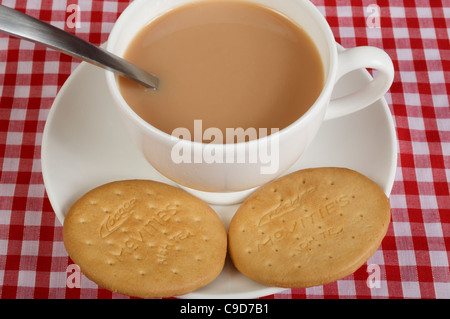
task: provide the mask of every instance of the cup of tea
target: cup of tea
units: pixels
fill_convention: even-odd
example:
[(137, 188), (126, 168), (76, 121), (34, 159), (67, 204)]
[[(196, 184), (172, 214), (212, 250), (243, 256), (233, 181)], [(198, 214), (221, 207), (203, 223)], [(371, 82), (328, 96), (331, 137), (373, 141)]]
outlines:
[[(235, 0), (229, 1), (197, 0), (165, 0), (159, 1), (135, 0), (124, 11), (115, 24), (107, 42), (107, 49), (152, 73), (161, 80), (157, 90), (148, 89), (105, 70), (107, 83), (123, 123), (131, 139), (142, 152), (150, 164), (163, 175), (184, 188), (197, 194), (230, 194), (243, 194), (280, 176), (298, 160), (313, 140), (323, 121), (346, 115), (364, 108), (381, 98), (391, 86), (394, 75), (392, 60), (384, 51), (374, 47), (357, 47), (338, 52), (335, 39), (329, 25), (318, 9), (309, 0)], [(362, 67), (376, 70), (376, 77), (365, 86), (346, 96), (332, 99), (332, 92), (337, 81), (346, 74)]]

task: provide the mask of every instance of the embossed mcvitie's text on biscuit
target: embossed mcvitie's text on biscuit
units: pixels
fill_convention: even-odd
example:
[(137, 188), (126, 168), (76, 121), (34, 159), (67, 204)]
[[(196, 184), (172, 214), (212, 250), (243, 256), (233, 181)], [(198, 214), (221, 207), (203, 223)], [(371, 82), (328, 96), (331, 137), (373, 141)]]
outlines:
[(112, 234), (115, 231), (132, 215), (134, 211), (133, 209), (137, 199), (132, 199), (128, 201), (125, 201), (115, 212), (109, 215), (101, 225), (100, 230), (100, 234), (101, 238), (105, 238)]
[[(298, 252), (306, 250), (310, 250), (310, 246), (315, 242), (342, 233), (345, 229), (339, 225), (330, 225), (325, 222), (328, 217), (335, 216), (343, 217), (342, 208), (350, 204), (352, 197), (347, 195), (343, 195), (331, 200), (324, 200), (324, 204), (318, 208), (312, 209), (308, 206), (305, 200), (305, 196), (314, 192), (316, 188), (312, 187), (294, 196), (296, 198), (288, 199), (284, 199), (278, 206), (263, 214), (258, 223), (258, 231), (261, 239), (256, 241), (257, 251), (260, 251), (273, 245), (285, 238), (291, 238), (297, 241), (295, 250)], [(279, 227), (274, 228), (275, 223), (270, 223), (276, 219), (281, 222), (276, 223)]]
[(124, 254), (136, 252), (140, 248), (145, 248), (154, 250), (155, 261), (160, 264), (167, 264), (168, 257), (171, 250), (175, 248), (176, 243), (194, 235), (193, 231), (185, 226), (178, 226), (174, 220), (178, 214), (177, 205), (169, 204), (162, 208), (150, 207), (145, 214), (139, 213), (135, 213), (135, 207), (138, 203), (138, 199), (131, 199), (121, 204), (118, 209), (108, 215), (100, 226), (100, 238), (107, 241), (111, 244), (111, 254), (115, 256), (119, 260)]

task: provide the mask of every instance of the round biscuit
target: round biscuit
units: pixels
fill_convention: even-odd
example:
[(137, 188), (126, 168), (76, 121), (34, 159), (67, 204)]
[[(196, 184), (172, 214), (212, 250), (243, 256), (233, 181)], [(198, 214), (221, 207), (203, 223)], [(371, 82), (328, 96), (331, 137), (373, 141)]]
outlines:
[(228, 250), (235, 267), (244, 275), (264, 285), (290, 288), (299, 287), (308, 287), (326, 284), (350, 275), (365, 263), (379, 247), (386, 233), (390, 220), (390, 208), (389, 199), (377, 184), (365, 176), (355, 171), (343, 168), (331, 167), (308, 169), (297, 171), (272, 182), (255, 191), (241, 206), (231, 220), (228, 232)]
[(214, 280), (223, 269), (227, 250), (227, 237), (225, 228), (221, 220), (208, 204), (178, 188), (158, 182), (145, 180), (125, 180), (110, 183), (100, 186), (88, 192), (75, 202), (65, 218), (63, 226), (63, 238), (65, 247), (73, 262), (77, 264), (84, 275), (102, 287), (121, 294), (144, 298), (157, 298), (183, 295), (206, 285)]

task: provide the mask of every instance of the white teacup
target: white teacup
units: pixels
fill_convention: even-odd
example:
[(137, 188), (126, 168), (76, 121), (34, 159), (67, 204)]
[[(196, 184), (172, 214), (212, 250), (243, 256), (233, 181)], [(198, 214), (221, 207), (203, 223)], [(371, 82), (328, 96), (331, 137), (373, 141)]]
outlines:
[[(338, 53), (334, 36), (326, 20), (315, 6), (308, 0), (244, 0), (257, 3), (276, 10), (291, 18), (310, 35), (319, 50), (325, 71), (325, 84), (319, 97), (309, 110), (292, 124), (278, 132), (254, 141), (230, 144), (205, 144), (178, 139), (157, 129), (139, 117), (124, 100), (119, 91), (116, 74), (106, 71), (107, 83), (124, 124), (131, 138), (141, 150), (151, 165), (166, 177), (210, 203), (215, 194), (220, 193), (224, 197), (221, 204), (236, 202), (251, 190), (276, 178), (292, 166), (301, 156), (313, 140), (323, 121), (346, 115), (364, 108), (381, 98), (391, 86), (394, 76), (394, 69), (390, 57), (382, 50), (372, 47), (357, 47)], [(123, 12), (114, 26), (107, 42), (107, 50), (122, 56), (133, 38), (144, 26), (154, 19), (174, 8), (189, 2), (205, 0), (163, 0), (159, 1), (135, 0)], [(371, 68), (378, 71), (376, 78), (361, 89), (347, 96), (331, 100), (333, 89), (336, 83), (343, 75), (360, 68)], [(174, 160), (173, 151), (181, 148), (190, 152), (191, 162)], [(219, 161), (208, 158), (206, 154), (224, 154), (223, 160)]]

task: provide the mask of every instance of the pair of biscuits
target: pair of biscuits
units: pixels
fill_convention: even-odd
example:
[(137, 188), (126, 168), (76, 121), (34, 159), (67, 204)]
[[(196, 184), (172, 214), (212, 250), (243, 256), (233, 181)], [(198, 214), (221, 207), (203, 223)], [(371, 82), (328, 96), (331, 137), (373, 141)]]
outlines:
[(154, 181), (135, 180), (112, 182), (94, 189), (84, 195), (73, 205), (64, 221), (63, 236), (66, 249), (72, 259), (86, 276), (101, 286), (115, 292), (143, 298), (176, 296), (191, 292), (213, 281), (222, 272), (227, 252), (236, 268), (247, 277), (265, 285), (290, 288), (315, 286), (332, 282), (351, 274), (364, 264), (377, 249), (385, 235), (390, 221), (390, 209), (389, 200), (378, 185), (363, 175), (352, 170), (341, 168), (315, 168), (295, 172), (259, 188), (240, 206), (231, 221), (227, 235), (224, 225), (208, 204), (178, 188)]
[(350, 275), (360, 267), (375, 253), (386, 233), (390, 220), (390, 206), (388, 198), (377, 184), (360, 173), (345, 168), (315, 168), (298, 171), (283, 177), (262, 187), (253, 193), (240, 207), (231, 220), (228, 232), (228, 252), (235, 266), (242, 274), (265, 285), (291, 288), (296, 287), (308, 287), (326, 284)]
[(101, 286), (111, 291), (142, 298), (158, 298), (175, 296), (185, 294), (204, 286), (214, 280), (222, 272), (227, 252), (227, 236), (225, 228), (218, 216), (206, 203), (178, 188), (154, 181), (140, 180), (128, 180), (109, 183), (98, 187), (85, 194), (73, 205), (64, 220), (63, 237), (66, 250), (71, 258), (80, 268), (84, 275)]

